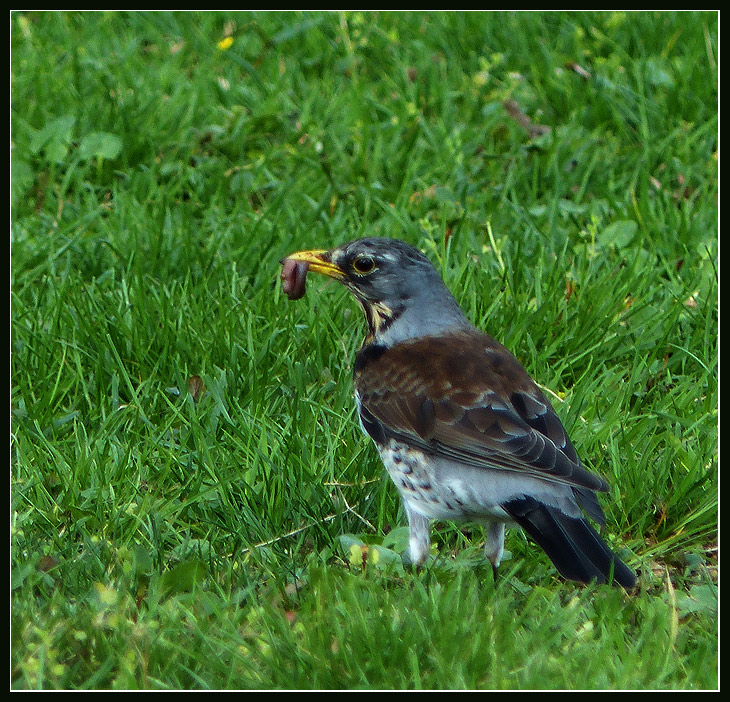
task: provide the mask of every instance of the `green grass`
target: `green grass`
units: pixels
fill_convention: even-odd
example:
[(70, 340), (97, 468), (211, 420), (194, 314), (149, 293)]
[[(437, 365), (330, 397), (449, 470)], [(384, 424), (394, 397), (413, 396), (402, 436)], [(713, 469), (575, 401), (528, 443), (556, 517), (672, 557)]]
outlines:
[[(718, 685), (717, 525), (718, 469), (718, 19), (716, 13), (28, 13), (12, 14), (11, 463), (11, 684), (14, 689), (166, 688), (381, 689), (715, 689)], [(543, 554), (514, 529), (496, 583), (481, 556), (481, 530), (436, 524), (432, 562), (415, 574), (401, 565), (405, 536), (398, 497), (356, 421), (351, 394), (351, 362), (365, 332), (361, 314), (343, 289), (311, 276), (306, 298), (292, 304), (278, 290), (279, 258), (296, 249), (325, 247), (366, 235), (396, 236), (419, 246), (432, 258), (473, 321), (508, 345), (550, 394), (586, 464), (609, 479), (606, 538), (641, 575), (637, 594), (563, 582)], [(534, 128), (522, 127), (515, 104)]]

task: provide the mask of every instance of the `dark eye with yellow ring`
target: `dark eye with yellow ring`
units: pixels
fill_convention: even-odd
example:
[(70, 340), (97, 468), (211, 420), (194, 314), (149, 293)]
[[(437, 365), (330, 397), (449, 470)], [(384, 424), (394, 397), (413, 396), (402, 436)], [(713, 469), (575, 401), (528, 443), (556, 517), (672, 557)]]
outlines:
[(373, 271), (375, 267), (375, 261), (370, 256), (364, 255), (360, 255), (353, 260), (352, 265), (354, 271), (360, 274), (367, 274)]

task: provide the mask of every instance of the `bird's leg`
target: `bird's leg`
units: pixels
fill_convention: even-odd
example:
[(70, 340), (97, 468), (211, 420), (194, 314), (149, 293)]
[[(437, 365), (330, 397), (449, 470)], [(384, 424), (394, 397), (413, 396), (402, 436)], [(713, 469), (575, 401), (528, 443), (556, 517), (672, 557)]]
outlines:
[(496, 578), (498, 568), (504, 552), (504, 545), (505, 523), (501, 522), (490, 522), (485, 525), (486, 536), (485, 551), (485, 557), (491, 562), (494, 576)]
[(416, 566), (421, 565), (425, 562), (430, 552), (430, 520), (414, 510), (406, 503), (404, 502), (409, 524), (409, 559), (412, 565)]

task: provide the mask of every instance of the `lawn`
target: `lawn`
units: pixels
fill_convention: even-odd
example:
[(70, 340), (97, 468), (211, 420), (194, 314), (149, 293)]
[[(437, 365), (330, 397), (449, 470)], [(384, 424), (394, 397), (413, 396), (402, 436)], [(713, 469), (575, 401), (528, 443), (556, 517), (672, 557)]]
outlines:
[[(718, 685), (718, 15), (714, 12), (287, 12), (13, 12), (11, 16), (11, 476), (11, 688), (16, 689), (717, 689)], [(638, 592), (562, 581), (545, 555), (516, 529), (508, 531), (506, 557), (496, 578), (482, 556), (483, 532), (474, 525), (436, 524), (431, 560), (417, 572), (403, 566), (405, 517), (373, 447), (359, 429), (352, 400), (351, 363), (366, 331), (360, 311), (344, 289), (311, 275), (304, 299), (289, 302), (279, 289), (280, 258), (297, 249), (329, 247), (368, 234), (398, 237), (419, 247), (432, 259), (471, 320), (510, 347), (551, 398), (586, 466), (607, 478), (605, 539), (640, 576)]]

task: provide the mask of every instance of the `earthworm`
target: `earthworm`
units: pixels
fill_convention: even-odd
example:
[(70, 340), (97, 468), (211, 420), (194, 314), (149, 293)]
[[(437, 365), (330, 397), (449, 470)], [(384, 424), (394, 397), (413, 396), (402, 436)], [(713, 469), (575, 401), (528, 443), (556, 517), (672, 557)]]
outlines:
[(308, 268), (308, 263), (285, 258), (282, 262), (281, 278), (282, 282), (282, 290), (290, 300), (297, 300), (304, 296), (305, 292), (305, 285)]

